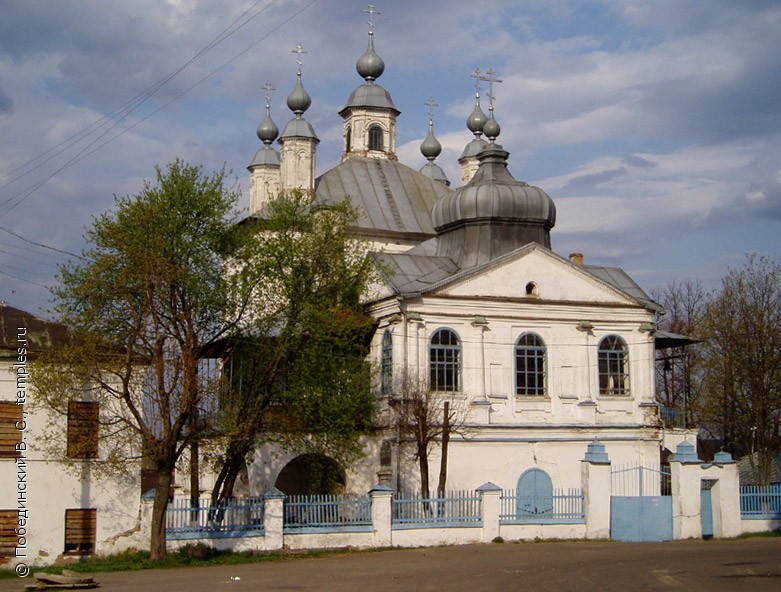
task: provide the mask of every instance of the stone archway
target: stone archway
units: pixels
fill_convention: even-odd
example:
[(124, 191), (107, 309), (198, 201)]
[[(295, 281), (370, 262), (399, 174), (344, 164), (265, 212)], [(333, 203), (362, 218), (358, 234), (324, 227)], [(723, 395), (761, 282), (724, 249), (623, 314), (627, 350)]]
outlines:
[(280, 472), (275, 482), (275, 487), (288, 495), (310, 495), (343, 493), (346, 485), (346, 476), (344, 471), (338, 463), (330, 457), (317, 453), (307, 453), (299, 456), (290, 461)]

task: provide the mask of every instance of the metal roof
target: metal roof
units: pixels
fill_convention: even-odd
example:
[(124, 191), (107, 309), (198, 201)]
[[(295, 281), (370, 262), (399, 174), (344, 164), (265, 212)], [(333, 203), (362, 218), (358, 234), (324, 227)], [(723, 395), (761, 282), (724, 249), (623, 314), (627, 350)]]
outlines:
[(434, 236), (435, 232), (431, 223), (431, 211), (438, 198), (452, 193), (451, 189), (403, 164), (393, 160), (362, 157), (352, 157), (317, 178), (315, 188), (318, 200), (325, 203), (335, 203), (348, 197), (360, 213), (357, 228), (404, 234), (410, 233)]
[(596, 277), (617, 288), (647, 307), (658, 312), (662, 312), (664, 308), (650, 297), (623, 269), (612, 267), (585, 265), (583, 267), (590, 273)]
[[(64, 325), (42, 319), (28, 312), (11, 306), (0, 301), (0, 351), (5, 352), (5, 355), (17, 355), (17, 348), (20, 347), (19, 338), (21, 332), (26, 340), (25, 346), (28, 352), (37, 352), (47, 349), (55, 344), (62, 344), (70, 342), (70, 333)], [(20, 331), (23, 327), (25, 331)]]

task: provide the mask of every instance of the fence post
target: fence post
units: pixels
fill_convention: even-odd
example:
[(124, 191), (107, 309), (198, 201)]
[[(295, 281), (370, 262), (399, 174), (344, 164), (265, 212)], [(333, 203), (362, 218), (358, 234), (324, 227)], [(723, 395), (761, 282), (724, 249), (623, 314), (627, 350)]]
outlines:
[(610, 537), (611, 507), (611, 464), (604, 445), (596, 439), (588, 444), (585, 457), (581, 462), (581, 485), (584, 498), (583, 503), (583, 508), (586, 526), (586, 531), (585, 535), (587, 539), (605, 539)]
[(500, 536), (501, 495), (502, 491), (500, 487), (491, 482), (487, 482), (476, 489), (481, 499), (482, 542), (490, 542)]
[(283, 513), (285, 494), (275, 487), (272, 487), (264, 493), (264, 532), (267, 550), (282, 549), (284, 545), (283, 530)]
[(673, 529), (673, 539), (700, 538), (702, 534), (700, 489), (701, 485), (701, 461), (697, 456), (695, 445), (685, 441), (678, 444), (675, 454), (670, 458), (670, 463)]
[(375, 546), (383, 547), (392, 545), (392, 516), (391, 511), (393, 491), (388, 487), (382, 484), (377, 484), (368, 492), (371, 499), (371, 515)]

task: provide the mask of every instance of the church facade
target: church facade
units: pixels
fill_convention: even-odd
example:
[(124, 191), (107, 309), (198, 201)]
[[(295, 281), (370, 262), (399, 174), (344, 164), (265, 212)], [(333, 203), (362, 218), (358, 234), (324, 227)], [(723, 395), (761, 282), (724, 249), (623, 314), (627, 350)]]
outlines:
[[(378, 83), (385, 66), (374, 47), (374, 30), (369, 31), (368, 47), (355, 66), (363, 82), (353, 90), (339, 114), (343, 119), (343, 154), (339, 165), (317, 176), (316, 167), (317, 134), (304, 116), (312, 101), (303, 86), (300, 59), (295, 87), (286, 100), (293, 116), (281, 133), (269, 117), (269, 101), (257, 135), (264, 144), (250, 164), (250, 215), (262, 217), (265, 204), (277, 193), (297, 189), (315, 192), (318, 203), (332, 203), (349, 197), (361, 216), (352, 231), (380, 254), (387, 277), (369, 296), (370, 310), (377, 323), (370, 359), (379, 370), (377, 392), (386, 419), (385, 430), (367, 442), (365, 459), (346, 472), (345, 489), (364, 492), (379, 480), (397, 489), (412, 490), (420, 486), (416, 466), (408, 452), (410, 445), (394, 426), (393, 407), (411, 383), (428, 390), (438, 402), (448, 401), (458, 423), (449, 444), (448, 488), (472, 489), (487, 482), (514, 489), (526, 474), (544, 472), (555, 489), (580, 486), (580, 463), (590, 441), (604, 444), (613, 463), (658, 464), (665, 437), (654, 396), (655, 326), (662, 309), (622, 269), (588, 265), (580, 253), (564, 257), (552, 251), (550, 235), (556, 221), (555, 203), (543, 190), (513, 178), (507, 167), (509, 155), (497, 141), (501, 131), (491, 103), (486, 116), (480, 102), (480, 79), (493, 83), (493, 71), (477, 78), (474, 109), (466, 121), (472, 136), (459, 159), (462, 185), (455, 189), (435, 160), (442, 150), (431, 125), (420, 150), (428, 161), (419, 172), (399, 162), (395, 152), (398, 110), (389, 92)], [(276, 484), (280, 470), (293, 456), (260, 454), (249, 468), (249, 492), (258, 493)], [(439, 448), (435, 446), (430, 461), (432, 476), (439, 471)]]

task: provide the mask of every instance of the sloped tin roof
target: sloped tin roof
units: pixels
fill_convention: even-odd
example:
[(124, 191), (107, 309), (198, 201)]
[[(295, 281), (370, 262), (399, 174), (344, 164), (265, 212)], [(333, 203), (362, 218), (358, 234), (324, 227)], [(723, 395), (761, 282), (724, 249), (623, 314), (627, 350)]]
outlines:
[(435, 203), (440, 197), (452, 193), (451, 189), (407, 166), (393, 160), (362, 157), (352, 157), (320, 176), (316, 181), (315, 188), (318, 200), (324, 203), (336, 203), (348, 197), (359, 212), (358, 228), (400, 234), (420, 234), (432, 236), (436, 234), (431, 223), (431, 211)]

